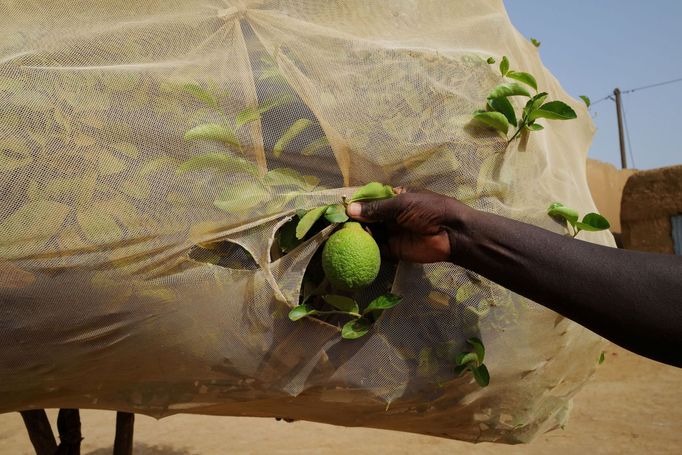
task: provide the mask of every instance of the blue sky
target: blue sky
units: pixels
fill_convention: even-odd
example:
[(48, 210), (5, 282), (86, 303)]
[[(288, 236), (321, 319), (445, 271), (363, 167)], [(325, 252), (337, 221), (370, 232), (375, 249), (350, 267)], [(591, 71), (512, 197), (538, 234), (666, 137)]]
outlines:
[[(633, 0), (577, 0), (571, 1), (505, 0), (505, 5), (512, 22), (521, 33), (528, 37), (534, 37), (541, 41), (540, 53), (543, 63), (559, 80), (563, 86), (572, 96), (588, 95), (593, 103), (611, 93), (616, 86), (624, 90), (682, 77), (682, 0), (657, 0), (653, 1)], [(635, 167), (639, 169), (648, 169), (682, 163), (682, 81), (674, 84), (635, 92), (623, 96)], [(591, 110), (597, 130), (589, 153), (589, 157), (612, 163), (620, 168), (620, 158), (615, 103), (607, 100), (594, 105)], [(628, 153), (628, 166), (633, 168), (632, 161)]]

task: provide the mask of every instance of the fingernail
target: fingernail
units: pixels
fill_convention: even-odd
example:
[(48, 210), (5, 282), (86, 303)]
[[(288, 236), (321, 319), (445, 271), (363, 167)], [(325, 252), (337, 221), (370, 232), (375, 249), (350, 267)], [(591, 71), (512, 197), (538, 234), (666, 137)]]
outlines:
[(348, 206), (347, 210), (347, 214), (352, 217), (356, 217), (361, 215), (361, 205), (358, 203), (352, 203)]

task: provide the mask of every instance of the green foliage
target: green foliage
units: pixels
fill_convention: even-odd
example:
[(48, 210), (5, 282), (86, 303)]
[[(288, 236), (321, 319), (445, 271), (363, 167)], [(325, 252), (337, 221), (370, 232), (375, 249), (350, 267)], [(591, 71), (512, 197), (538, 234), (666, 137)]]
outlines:
[(536, 39), (531, 37), (530, 40), (533, 45), (537, 48), (540, 47), (541, 43), (541, 42)]
[(471, 346), (472, 350), (458, 354), (455, 358), (455, 373), (460, 375), (467, 371), (471, 372), (475, 380), (480, 387), (484, 387), (490, 384), (490, 376), (487, 368), (483, 363), (485, 356), (485, 349), (482, 342), (479, 338), (473, 337), (467, 340), (467, 343)]
[(390, 185), (385, 185), (378, 182), (370, 182), (357, 190), (350, 198), (349, 202), (356, 202), (365, 201), (386, 199), (394, 197), (395, 193)]
[(288, 316), (291, 321), (296, 321), (305, 317), (316, 314), (316, 310), (313, 309), (310, 305), (306, 304), (302, 304), (295, 307), (289, 312)]
[[(544, 126), (536, 123), (537, 119), (560, 120), (567, 120), (576, 118), (577, 116), (574, 110), (564, 102), (556, 100), (545, 103), (548, 94), (544, 92), (531, 95), (526, 86), (531, 88), (537, 92), (538, 88), (537, 81), (534, 76), (526, 72), (511, 70), (509, 61), (505, 55), (500, 63), (500, 72), (502, 76), (515, 81), (501, 83), (492, 89), (487, 98), (486, 110), (476, 110), (472, 118), (496, 130), (507, 136), (510, 124), (517, 128), (508, 142), (512, 141), (523, 131), (531, 132), (543, 130)], [(520, 118), (516, 113), (514, 107), (509, 98), (519, 96), (529, 98), (522, 111)], [(589, 105), (589, 99), (585, 102)]]
[(220, 172), (231, 173), (246, 173), (254, 176), (258, 176), (258, 170), (256, 166), (248, 160), (238, 157), (232, 156), (226, 153), (215, 152), (194, 156), (181, 164), (176, 171), (177, 174), (208, 169)]
[[(510, 125), (517, 126), (517, 118), (513, 107), (509, 99), (505, 97), (500, 98), (494, 98), (488, 99), (488, 105), (494, 112), (477, 111), (474, 115), (474, 117), (494, 127), (496, 126), (489, 123), (488, 122), (484, 114), (495, 114), (502, 113)], [(506, 134), (507, 130), (504, 130), (496, 128)]]
[(352, 298), (340, 295), (329, 294), (322, 296), (323, 300), (335, 308), (341, 311), (345, 312), (359, 314), (359, 307), (356, 301)]
[(598, 364), (603, 364), (605, 360), (605, 351), (602, 351), (600, 354), (598, 361)]
[(372, 323), (367, 319), (363, 318), (359, 318), (347, 322), (342, 328), (342, 332), (341, 336), (345, 339), (356, 339), (361, 337), (368, 333), (371, 327)]
[(485, 61), (489, 64), (493, 64), (495, 63), (495, 59), (492, 57), (490, 57)]
[(525, 72), (509, 71), (506, 73), (506, 77), (514, 79), (524, 83), (532, 88), (537, 91), (537, 83), (535, 77), (530, 74)]
[(508, 58), (505, 56), (503, 56), (502, 60), (500, 63), (499, 67), (501, 75), (504, 76), (506, 75), (509, 69), (510, 64)]
[(402, 299), (402, 297), (391, 293), (387, 293), (372, 300), (364, 310), (362, 315), (366, 315), (372, 312), (380, 312), (394, 307), (400, 303)]
[(335, 204), (327, 206), (325, 213), (324, 212), (325, 219), (331, 223), (341, 223), (346, 222), (349, 218), (346, 213), (346, 207), (342, 204)]
[(585, 103), (587, 108), (589, 108), (591, 104), (591, 102), (590, 98), (584, 95), (580, 95), (579, 98), (581, 98), (584, 102)]
[(296, 120), (279, 139), (276, 143), (273, 148), (273, 153), (275, 157), (279, 157), (287, 145), (300, 134), (309, 126), (313, 123), (311, 120), (304, 118)]
[(309, 210), (300, 220), (296, 228), (296, 239), (303, 239), (312, 226), (324, 215), (326, 211), (328, 206), (322, 206)]
[(489, 126), (490, 126), (506, 135), (509, 129), (509, 122), (503, 113), (497, 112), (476, 111), (474, 114), (474, 119), (475, 119)]
[(233, 129), (228, 124), (208, 123), (196, 126), (187, 131), (184, 135), (184, 140), (210, 140), (222, 142), (238, 147), (240, 146), (239, 142)]
[(488, 96), (488, 99), (492, 99), (513, 96), (522, 96), (531, 97), (529, 91), (522, 85), (516, 82), (507, 82), (509, 83), (504, 83), (497, 86), (492, 90)]
[(203, 103), (215, 109), (219, 109), (219, 104), (217, 100), (213, 95), (196, 83), (192, 81), (192, 83), (183, 84), (182, 89)]
[(581, 221), (579, 221), (579, 215), (577, 211), (567, 207), (560, 203), (556, 202), (549, 206), (547, 211), (548, 215), (566, 222), (572, 229), (572, 233), (568, 232), (575, 238), (580, 231), (588, 231), (593, 232), (605, 230), (610, 228), (610, 224), (606, 218), (597, 213), (589, 213), (585, 215)]

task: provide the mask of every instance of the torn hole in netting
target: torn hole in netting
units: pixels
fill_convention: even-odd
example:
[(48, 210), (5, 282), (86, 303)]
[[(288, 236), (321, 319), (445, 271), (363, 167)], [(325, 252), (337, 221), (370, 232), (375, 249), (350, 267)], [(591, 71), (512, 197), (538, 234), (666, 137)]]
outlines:
[[(391, 292), (397, 271), (398, 263), (388, 260), (382, 259), (378, 274), (372, 283), (368, 286), (352, 290), (340, 289), (331, 284), (325, 275), (322, 263), (322, 254), (329, 235), (342, 227), (343, 223), (333, 223), (321, 216), (299, 240), (296, 235), (297, 227), (307, 211), (299, 211), (276, 229), (271, 250), (272, 261), (282, 258), (286, 259), (289, 254), (307, 246), (310, 240), (326, 231), (327, 239), (317, 244), (316, 248), (305, 268), (299, 285), (297, 282), (298, 294), (289, 302), (293, 306), (305, 306), (314, 311), (307, 315), (340, 328), (352, 318), (354, 313), (357, 317), (363, 314), (363, 310), (375, 299)], [(379, 318), (381, 313), (368, 312), (363, 318), (372, 326)]]
[(199, 262), (211, 264), (231, 269), (246, 270), (258, 270), (260, 267), (250, 252), (240, 244), (225, 240), (224, 241), (195, 245), (191, 248), (188, 254), (190, 259)]

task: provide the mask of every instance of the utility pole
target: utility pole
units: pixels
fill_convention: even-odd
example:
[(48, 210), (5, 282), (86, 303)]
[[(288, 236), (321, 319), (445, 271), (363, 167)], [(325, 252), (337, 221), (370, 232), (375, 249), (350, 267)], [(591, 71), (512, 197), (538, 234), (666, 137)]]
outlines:
[(615, 88), (613, 92), (615, 99), (616, 104), (619, 135), (620, 146), (621, 164), (623, 169), (627, 168), (626, 152), (625, 148), (624, 131), (623, 126), (622, 111), (621, 96), (621, 92), (619, 88)]

